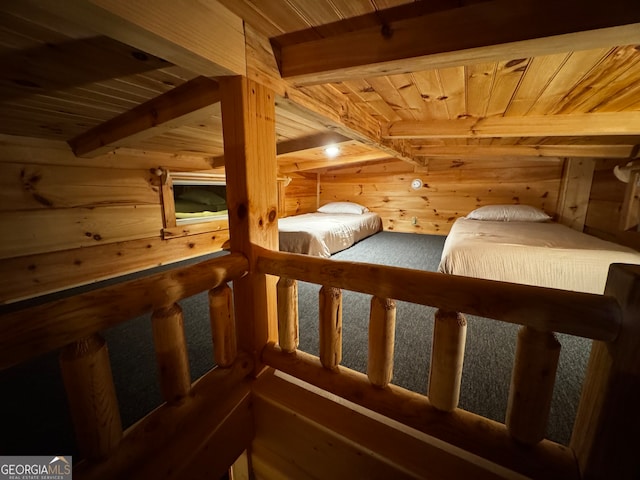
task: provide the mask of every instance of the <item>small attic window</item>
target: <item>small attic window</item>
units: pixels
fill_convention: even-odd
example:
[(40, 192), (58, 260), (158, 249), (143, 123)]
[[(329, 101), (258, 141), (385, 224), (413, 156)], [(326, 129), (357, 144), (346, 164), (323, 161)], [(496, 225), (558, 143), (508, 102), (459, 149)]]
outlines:
[(224, 174), (203, 173), (195, 172), (173, 172), (163, 171), (161, 189), (164, 221), (163, 238), (173, 238), (193, 234), (219, 230), (228, 228), (228, 213), (226, 199), (226, 180)]
[(195, 183), (184, 180), (174, 180), (173, 185), (173, 193), (175, 210), (176, 224), (179, 225), (215, 220), (223, 217), (227, 218), (226, 185), (218, 182), (206, 183), (201, 182)]

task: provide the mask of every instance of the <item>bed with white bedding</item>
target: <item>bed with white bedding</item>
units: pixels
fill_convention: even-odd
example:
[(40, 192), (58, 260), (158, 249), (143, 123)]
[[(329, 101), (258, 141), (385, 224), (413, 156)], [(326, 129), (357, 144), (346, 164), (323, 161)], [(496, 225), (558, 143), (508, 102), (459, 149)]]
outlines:
[(445, 242), (439, 267), (439, 272), (473, 277), (598, 294), (603, 294), (610, 263), (640, 264), (640, 253), (632, 249), (582, 233), (560, 224), (540, 220), (528, 221), (496, 219), (474, 219), (474, 214), (456, 220)]
[(344, 205), (340, 207), (320, 209), (317, 212), (282, 218), (278, 220), (279, 238), (279, 250), (284, 251), (324, 257), (329, 257), (334, 253), (346, 249), (361, 240), (382, 230), (382, 222), (380, 216), (363, 208), (352, 211), (350, 207)]

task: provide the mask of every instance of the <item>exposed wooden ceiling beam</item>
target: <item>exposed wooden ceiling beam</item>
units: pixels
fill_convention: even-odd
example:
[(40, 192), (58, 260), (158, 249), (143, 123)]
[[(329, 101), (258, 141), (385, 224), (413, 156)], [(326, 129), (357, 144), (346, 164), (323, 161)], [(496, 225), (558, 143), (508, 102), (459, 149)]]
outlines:
[(634, 145), (476, 145), (424, 146), (414, 146), (413, 152), (415, 157), (441, 158), (459, 158), (514, 157), (518, 156), (531, 157), (616, 158), (631, 158), (635, 147)]
[(477, 138), (500, 137), (550, 137), (580, 135), (607, 136), (612, 135), (640, 135), (640, 112), (618, 112), (616, 113), (599, 113), (560, 115), (474, 118), (428, 121), (399, 121), (389, 124), (386, 132), (383, 136), (390, 139), (431, 138)]
[(33, 9), (40, 9), (122, 42), (186, 68), (196, 73), (207, 76), (245, 75), (245, 49), (243, 20), (215, 1), (199, 2), (177, 2), (173, 1), (139, 2), (127, 0), (67, 0), (60, 2), (45, 0), (24, 0)]
[(313, 40), (280, 46), (278, 55), (282, 76), (298, 85), (344, 81), (348, 79), (404, 73), (429, 69), (474, 64), (484, 62), (545, 55), (562, 52), (636, 43), (640, 43), (640, 11), (636, 0), (587, 1), (583, 0), (494, 0), (391, 22)]
[(383, 160), (388, 160), (391, 158), (379, 152), (370, 152), (365, 154), (350, 156), (347, 158), (336, 161), (337, 160), (323, 160), (299, 162), (294, 162), (279, 166), (278, 170), (282, 174), (315, 170), (331, 167), (343, 166), (358, 163), (362, 163)]
[(328, 133), (322, 133), (315, 135), (280, 142), (276, 144), (277, 151), (277, 155), (283, 155), (321, 147), (325, 147), (333, 144), (337, 145), (341, 143), (353, 141), (350, 138), (335, 132), (330, 132)]
[(118, 147), (129, 144), (134, 141), (153, 137), (161, 134), (170, 129), (201, 120), (210, 116), (214, 113), (215, 106), (220, 100), (219, 88), (217, 82), (205, 77), (196, 78), (103, 123), (76, 137), (68, 142), (76, 156), (90, 158), (106, 153)]

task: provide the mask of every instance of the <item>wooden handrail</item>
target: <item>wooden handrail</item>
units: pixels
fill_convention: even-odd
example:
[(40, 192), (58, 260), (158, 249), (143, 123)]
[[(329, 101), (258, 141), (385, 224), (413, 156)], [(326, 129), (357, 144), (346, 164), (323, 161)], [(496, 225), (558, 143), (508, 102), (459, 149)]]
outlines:
[(0, 370), (81, 339), (149, 311), (173, 305), (177, 301), (243, 276), (249, 268), (248, 260), (243, 254), (233, 253), (196, 264), (155, 274), (25, 309), (0, 315)]
[(436, 307), (448, 311), (457, 311), (527, 326), (543, 331), (554, 331), (598, 340), (611, 341), (617, 338), (621, 324), (621, 310), (616, 300), (612, 297), (466, 277), (387, 266), (332, 260), (304, 255), (273, 251), (256, 247), (257, 258), (256, 269), (261, 273), (276, 275), (339, 288)]

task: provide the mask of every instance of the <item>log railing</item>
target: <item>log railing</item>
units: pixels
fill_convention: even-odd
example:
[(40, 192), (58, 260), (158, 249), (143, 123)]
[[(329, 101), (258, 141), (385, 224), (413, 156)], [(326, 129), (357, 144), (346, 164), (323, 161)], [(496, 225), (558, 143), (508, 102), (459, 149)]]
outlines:
[[(233, 253), (193, 265), (174, 269), (106, 287), (36, 306), (0, 315), (0, 370), (50, 351), (61, 348), (60, 365), (80, 453), (86, 461), (74, 467), (74, 474), (81, 478), (134, 478), (131, 472), (138, 471), (141, 478), (155, 478), (152, 469), (178, 455), (171, 469), (188, 463), (196, 453), (233, 412), (248, 406), (248, 386), (238, 389), (253, 367), (251, 357), (237, 352), (232, 297), (228, 282), (241, 277), (248, 271), (249, 263), (243, 254)], [(151, 322), (161, 391), (165, 404), (123, 433), (106, 343), (98, 332), (143, 314), (152, 310)], [(192, 385), (184, 332), (182, 308), (176, 303), (182, 299), (209, 289), (210, 317), (216, 367)], [(239, 451), (231, 450), (220, 458), (220, 475), (246, 447), (250, 441), (251, 423), (248, 416), (238, 412), (238, 418), (246, 419), (246, 434)], [(200, 431), (199, 443), (181, 448), (168, 444), (190, 424), (190, 435)], [(156, 455), (164, 461), (152, 461), (152, 455)], [(162, 456), (163, 449), (167, 449), (167, 457)]]
[[(640, 267), (613, 266), (605, 295), (587, 294), (383, 266), (336, 261), (274, 251), (260, 250), (256, 264), (258, 272), (279, 276), (279, 333), (283, 346), (269, 344), (263, 351), (262, 360), (269, 365), (333, 393), (492, 461), (534, 478), (608, 478), (612, 472), (625, 472), (636, 461), (619, 428), (610, 424), (616, 408), (624, 410), (629, 403), (620, 392), (636, 392), (640, 385), (640, 319), (637, 314), (638, 308), (628, 297), (634, 292), (634, 301), (640, 300)], [(460, 311), (520, 325), (505, 425), (457, 408), (466, 333), (466, 320)], [(428, 397), (390, 384), (392, 374), (395, 304), (393, 299), (437, 307), (428, 393)], [(566, 447), (544, 439), (560, 347), (553, 332), (561, 332), (596, 340), (571, 444)], [(372, 295), (369, 335), (368, 376), (339, 366), (341, 349), (341, 288)], [(296, 350), (297, 328), (296, 279), (322, 285), (320, 296), (320, 358)], [(601, 451), (614, 452), (620, 463), (612, 466)], [(598, 429), (609, 429), (608, 443), (597, 435)], [(624, 383), (618, 375), (622, 372), (635, 374)], [(609, 425), (591, 425), (593, 417)], [(594, 391), (598, 386), (610, 390), (611, 394)], [(607, 404), (614, 399), (619, 402), (619, 406)], [(597, 402), (592, 397), (605, 396)]]

